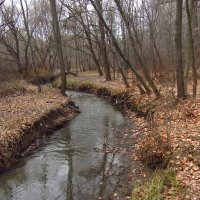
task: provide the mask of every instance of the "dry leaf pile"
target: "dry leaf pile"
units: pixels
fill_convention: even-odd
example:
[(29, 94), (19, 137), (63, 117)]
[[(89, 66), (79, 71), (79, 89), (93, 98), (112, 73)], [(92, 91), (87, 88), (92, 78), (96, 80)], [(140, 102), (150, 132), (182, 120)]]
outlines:
[[(177, 171), (177, 180), (183, 185), (188, 187), (188, 193), (185, 199), (195, 200), (199, 199), (200, 181), (200, 143), (200, 105), (200, 99), (195, 100), (191, 100), (191, 99), (180, 102), (172, 107), (168, 106), (158, 106), (155, 110), (154, 116), (156, 131), (162, 137), (164, 141), (170, 145), (172, 153), (172, 159), (168, 165), (172, 167)], [(138, 127), (142, 127), (146, 123), (144, 119), (140, 118), (134, 118), (135, 122)], [(144, 127), (142, 131), (147, 137), (151, 136), (154, 129)], [(143, 148), (141, 141), (141, 147), (139, 144), (138, 148)], [(151, 143), (154, 145), (156, 143)]]

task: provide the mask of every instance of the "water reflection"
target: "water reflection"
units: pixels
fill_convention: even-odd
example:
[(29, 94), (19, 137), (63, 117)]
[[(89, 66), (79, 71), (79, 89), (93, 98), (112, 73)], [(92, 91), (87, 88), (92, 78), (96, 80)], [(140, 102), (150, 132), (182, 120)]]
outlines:
[(107, 199), (112, 193), (118, 177), (117, 171), (122, 163), (120, 154), (97, 151), (94, 149), (113, 145), (115, 135), (113, 127), (124, 124), (123, 114), (113, 108), (110, 104), (103, 100), (91, 95), (76, 93), (69, 93), (71, 97), (80, 108), (81, 113), (77, 116), (65, 127), (52, 135), (47, 145), (40, 149), (14, 169), (10, 171), (0, 175), (0, 199), (3, 200), (62, 200), (93, 200), (97, 199), (101, 196)]

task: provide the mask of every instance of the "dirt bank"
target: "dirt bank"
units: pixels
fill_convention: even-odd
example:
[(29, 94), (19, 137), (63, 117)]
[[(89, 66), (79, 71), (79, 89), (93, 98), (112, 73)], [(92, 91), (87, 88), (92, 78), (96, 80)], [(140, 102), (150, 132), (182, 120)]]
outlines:
[[(48, 86), (42, 86), (42, 92), (38, 93), (36, 86), (30, 85), (22, 81), (18, 82), (14, 84), (8, 84), (7, 88), (4, 88), (5, 94), (2, 91), (2, 97), (0, 99), (0, 165), (0, 171), (10, 166), (16, 162), (19, 158), (25, 154), (29, 153), (35, 146), (37, 146), (44, 137), (59, 127), (63, 125), (73, 117), (77, 111), (73, 103), (69, 99), (69, 98), (61, 95), (58, 90), (53, 89)], [(35, 142), (34, 146), (32, 144)]]

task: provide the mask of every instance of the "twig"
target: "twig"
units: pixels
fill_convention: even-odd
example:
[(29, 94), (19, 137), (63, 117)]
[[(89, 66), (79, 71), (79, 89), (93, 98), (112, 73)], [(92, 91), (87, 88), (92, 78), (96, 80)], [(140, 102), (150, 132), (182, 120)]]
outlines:
[(124, 99), (120, 101), (115, 103), (114, 105), (113, 103), (113, 106), (118, 105), (122, 103), (133, 96), (134, 95), (131, 95), (129, 96)]

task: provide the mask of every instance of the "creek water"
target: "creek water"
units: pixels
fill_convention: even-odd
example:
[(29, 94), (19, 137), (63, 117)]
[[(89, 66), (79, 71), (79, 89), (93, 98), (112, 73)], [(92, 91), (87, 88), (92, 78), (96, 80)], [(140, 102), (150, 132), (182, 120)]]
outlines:
[(105, 152), (100, 149), (107, 146), (113, 147), (118, 133), (115, 129), (124, 124), (124, 118), (122, 113), (116, 109), (108, 102), (93, 95), (73, 92), (66, 92), (79, 108), (81, 112), (71, 121), (67, 125), (50, 136), (45, 146), (39, 148), (29, 157), (24, 159), (12, 169), (4, 173), (0, 174), (0, 200), (97, 200), (100, 196), (103, 199), (108, 199), (113, 195), (120, 173), (120, 169), (124, 163), (124, 155), (120, 153)]

